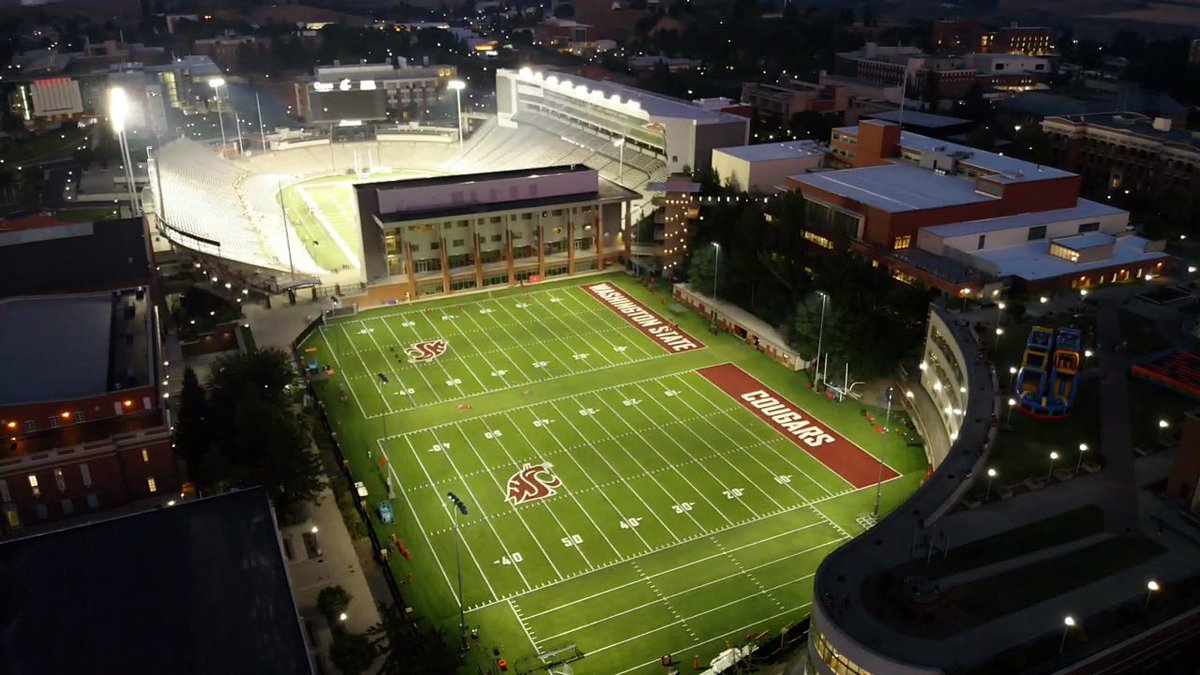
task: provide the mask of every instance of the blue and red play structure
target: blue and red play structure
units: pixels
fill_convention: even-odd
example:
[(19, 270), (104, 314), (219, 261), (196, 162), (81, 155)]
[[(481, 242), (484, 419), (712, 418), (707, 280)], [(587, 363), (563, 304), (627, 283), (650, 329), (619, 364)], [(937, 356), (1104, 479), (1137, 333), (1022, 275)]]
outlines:
[(1035, 326), (1030, 332), (1015, 385), (1015, 396), (1019, 410), (1029, 416), (1044, 418), (1058, 418), (1067, 415), (1076, 398), (1082, 354), (1082, 336), (1079, 330), (1071, 328), (1063, 328), (1054, 333), (1050, 328)]

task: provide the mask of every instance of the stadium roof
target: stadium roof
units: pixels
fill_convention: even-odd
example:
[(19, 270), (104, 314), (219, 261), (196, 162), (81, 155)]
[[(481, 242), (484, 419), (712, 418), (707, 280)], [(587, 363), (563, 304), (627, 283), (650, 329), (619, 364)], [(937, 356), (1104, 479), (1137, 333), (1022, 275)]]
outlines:
[(977, 191), (974, 180), (937, 174), (931, 171), (907, 163), (792, 175), (790, 179), (804, 185), (839, 195), (888, 212), (900, 212), (936, 208), (964, 204), (994, 201), (999, 198)]
[(0, 543), (0, 649), (7, 673), (73, 673), (274, 674), (286, 675), (312, 672), (297, 610), (290, 588), (273, 515), (264, 490), (255, 488)]
[(1048, 254), (1049, 242), (1042, 240), (1016, 246), (968, 251), (971, 256), (990, 263), (997, 276), (1013, 276), (1030, 281), (1087, 274), (1091, 270), (1123, 266), (1134, 266), (1167, 260), (1170, 256), (1163, 252), (1146, 252), (1145, 247), (1148, 240), (1135, 236), (1116, 237), (1111, 257), (1097, 261), (1076, 263)]
[(150, 270), (143, 226), (139, 218), (91, 223), (78, 223), (10, 231), (0, 231), (0, 297), (68, 292), (80, 292), (129, 288), (149, 284)]
[(362, 183), (355, 184), (355, 189), (378, 189), (424, 187), (437, 185), (470, 184), (499, 179), (523, 177), (536, 177), (588, 172), (597, 173), (594, 169), (582, 164), (572, 164), (541, 167), (515, 169), (487, 172), (445, 175)]
[(114, 300), (109, 293), (85, 296), (0, 300), (0, 369), (7, 384), (0, 388), (0, 405), (29, 402), (69, 400), (108, 391), (109, 352)]
[[(554, 77), (561, 81), (570, 81), (575, 87), (584, 86), (590, 91), (601, 91), (607, 99), (616, 94), (624, 102), (633, 102), (652, 117), (680, 118), (690, 120), (697, 124), (707, 124), (745, 121), (745, 118), (718, 111), (707, 110), (687, 101), (649, 92), (644, 90), (610, 81), (597, 81), (563, 73), (552, 72), (538, 73), (547, 79)], [(526, 68), (520, 71), (502, 70), (520, 78), (526, 78)], [(535, 77), (533, 71), (528, 71), (530, 77)], [(552, 89), (560, 93), (564, 91), (557, 89)]]
[(815, 141), (807, 140), (727, 147), (715, 149), (717, 151), (750, 162), (790, 159), (799, 157), (819, 156), (825, 154)]
[(942, 238), (982, 234), (990, 232), (1060, 222), (1077, 219), (1109, 216), (1121, 214), (1123, 210), (1090, 200), (1079, 199), (1074, 207), (1070, 208), (1020, 214), (940, 225), (923, 228), (926, 232)]

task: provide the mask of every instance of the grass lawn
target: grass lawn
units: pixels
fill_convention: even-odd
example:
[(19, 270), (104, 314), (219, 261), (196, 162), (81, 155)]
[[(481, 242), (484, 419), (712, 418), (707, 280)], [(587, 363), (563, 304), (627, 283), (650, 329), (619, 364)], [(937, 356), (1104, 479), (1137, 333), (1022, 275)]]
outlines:
[[(732, 363), (809, 414), (801, 413), (883, 460), (900, 475), (882, 485), (884, 510), (894, 508), (918, 486), (926, 468), (923, 450), (906, 446), (902, 437), (881, 438), (864, 419), (858, 404), (838, 404), (810, 392), (805, 376), (787, 371), (732, 336), (708, 334), (704, 318), (691, 314), (667, 317), (706, 347), (671, 353), (582, 288), (575, 280), (371, 311), (331, 322), (304, 344), (304, 355), (337, 372), (314, 382), (356, 476), (367, 484), (372, 504), (386, 496), (385, 479), (395, 487), (395, 524), (378, 526), (384, 539), (396, 534), (411, 552), (412, 561), (392, 555), (394, 569), (407, 602), (455, 641), (459, 630), (455, 524), (461, 528), (462, 597), (468, 625), (480, 629), (462, 673), (490, 667), (495, 646), (518, 673), (541, 665), (534, 655), (573, 644), (585, 657), (571, 665), (577, 673), (660, 673), (659, 656), (670, 651), (682, 661), (698, 654), (705, 663), (749, 632), (776, 631), (808, 615), (815, 567), (826, 554), (863, 529), (861, 517), (871, 511), (875, 486), (855, 487), (839, 463), (848, 455), (874, 459), (846, 442), (832, 459), (785, 436), (699, 370)], [(666, 299), (618, 274), (587, 279), (588, 284), (608, 280), (644, 306), (666, 317)], [(447, 344), (440, 356), (416, 365), (406, 349), (442, 338)], [(446, 497), (452, 491), (466, 504), (467, 514), (458, 516)], [(534, 482), (540, 499), (521, 501), (521, 497)]]
[(93, 222), (119, 218), (113, 207), (86, 207), (84, 208), (61, 210), (55, 213), (55, 217), (61, 220), (71, 222)]
[(83, 145), (91, 128), (64, 129), (52, 131), (35, 135), (8, 148), (0, 155), (6, 165), (20, 165), (71, 157), (79, 145)]
[(296, 234), (317, 264), (328, 270), (334, 271), (360, 265), (361, 246), (358, 218), (354, 195), (353, 184), (420, 177), (428, 174), (405, 170), (373, 175), (362, 181), (351, 175), (339, 174), (310, 179), (284, 187), (281, 194), (286, 215)]

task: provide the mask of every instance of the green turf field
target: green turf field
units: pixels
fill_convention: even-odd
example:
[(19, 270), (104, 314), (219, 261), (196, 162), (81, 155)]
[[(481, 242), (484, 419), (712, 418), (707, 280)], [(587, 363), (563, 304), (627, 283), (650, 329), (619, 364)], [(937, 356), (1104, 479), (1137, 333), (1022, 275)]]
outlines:
[[(407, 602), (457, 641), (458, 615), (455, 521), (449, 491), (465, 501), (469, 513), (460, 519), (462, 584), (467, 624), (480, 630), (463, 673), (490, 667), (494, 646), (517, 672), (530, 672), (539, 664), (534, 655), (574, 644), (585, 657), (571, 664), (576, 673), (660, 673), (659, 657), (669, 651), (689, 669), (695, 655), (706, 664), (730, 643), (744, 644), (747, 633), (774, 634), (808, 615), (814, 572), (822, 557), (862, 529), (874, 499), (874, 487), (857, 488), (695, 371), (732, 362), (902, 474), (883, 485), (884, 508), (898, 503), (916, 487), (926, 468), (923, 451), (874, 432), (857, 403), (837, 404), (810, 392), (804, 375), (789, 372), (730, 335), (711, 335), (702, 316), (670, 313), (664, 298), (618, 274), (586, 280), (608, 280), (706, 345), (704, 349), (672, 354), (580, 287), (582, 279), (376, 310), (329, 322), (305, 344), (305, 355), (336, 371), (315, 383), (358, 480), (365, 481), (373, 504), (386, 495), (385, 476), (395, 485), (395, 524), (379, 527), (384, 538), (397, 534), (412, 553), (412, 562), (392, 553), (393, 564)], [(528, 465), (547, 497), (532, 501), (511, 500), (510, 480)], [(445, 353), (425, 363), (412, 364), (407, 348), (445, 339)]]
[(362, 180), (351, 175), (339, 174), (310, 179), (284, 186), (281, 195), (286, 216), (300, 240), (318, 265), (328, 270), (335, 271), (348, 267), (359, 267), (358, 257), (361, 253), (358, 216), (352, 186), (358, 183), (421, 177), (429, 174), (405, 170), (397, 170), (384, 173), (374, 173)]

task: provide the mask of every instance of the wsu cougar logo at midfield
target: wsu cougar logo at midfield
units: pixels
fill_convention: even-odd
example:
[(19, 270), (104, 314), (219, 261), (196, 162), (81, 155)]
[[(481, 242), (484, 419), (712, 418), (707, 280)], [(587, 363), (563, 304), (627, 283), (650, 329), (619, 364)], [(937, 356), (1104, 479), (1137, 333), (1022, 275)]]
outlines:
[(427, 363), (432, 361), (443, 354), (448, 349), (448, 342), (444, 339), (436, 339), (438, 340), (418, 342), (411, 345), (406, 351), (409, 361), (413, 363)]
[(507, 495), (506, 500), (515, 505), (550, 497), (556, 494), (556, 489), (562, 485), (561, 480), (551, 473), (552, 465), (545, 463), (533, 465), (525, 463), (522, 468), (509, 479), (507, 486)]

